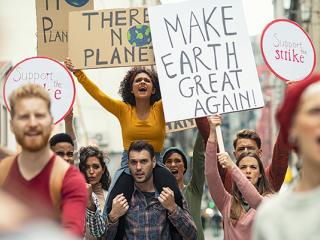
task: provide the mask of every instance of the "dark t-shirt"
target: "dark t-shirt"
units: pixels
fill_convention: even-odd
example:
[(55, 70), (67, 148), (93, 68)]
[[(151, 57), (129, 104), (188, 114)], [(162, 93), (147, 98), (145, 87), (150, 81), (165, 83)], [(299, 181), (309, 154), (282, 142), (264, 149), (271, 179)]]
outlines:
[(155, 198), (155, 192), (142, 192), (146, 199), (147, 204), (149, 205), (151, 201)]

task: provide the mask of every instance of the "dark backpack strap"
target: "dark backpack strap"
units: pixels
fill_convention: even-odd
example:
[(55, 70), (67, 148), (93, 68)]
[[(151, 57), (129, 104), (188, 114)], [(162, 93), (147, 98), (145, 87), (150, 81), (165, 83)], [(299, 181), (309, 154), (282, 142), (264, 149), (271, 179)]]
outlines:
[[(128, 202), (130, 202), (134, 189), (134, 181), (131, 175), (127, 175), (124, 171), (117, 180), (113, 188), (109, 193), (108, 201), (106, 205), (108, 214), (110, 213), (112, 206), (112, 202), (113, 200), (118, 194), (123, 193)], [(115, 240), (121, 240), (124, 238), (125, 228), (125, 215), (121, 217), (120, 216), (117, 229), (117, 233), (115, 237)]]
[(183, 198), (176, 179), (172, 173), (165, 167), (164, 167), (157, 165), (156, 166), (153, 171), (154, 180), (154, 184), (159, 193), (161, 193), (163, 189), (163, 187), (169, 187), (174, 193), (175, 200), (176, 204), (182, 208), (183, 208)]
[(117, 233), (115, 237), (115, 240), (123, 240), (125, 231), (125, 215), (121, 217), (120, 216), (117, 230)]
[(181, 240), (183, 239), (179, 232), (177, 230), (175, 226), (169, 221), (169, 225), (171, 237), (172, 240)]
[[(174, 193), (175, 200), (176, 204), (182, 208), (183, 208), (183, 198), (175, 177), (174, 176), (167, 168), (158, 165), (154, 168), (153, 173), (154, 179), (154, 183), (158, 192), (161, 193), (163, 189), (163, 187), (169, 187)], [(174, 226), (169, 220), (169, 224), (170, 230), (172, 240), (182, 239), (181, 235), (179, 234), (177, 230)]]

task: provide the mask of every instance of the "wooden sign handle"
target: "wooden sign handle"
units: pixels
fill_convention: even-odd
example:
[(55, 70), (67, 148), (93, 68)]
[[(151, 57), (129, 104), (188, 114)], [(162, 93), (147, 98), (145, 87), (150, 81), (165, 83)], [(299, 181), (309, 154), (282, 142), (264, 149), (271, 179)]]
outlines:
[(219, 148), (219, 152), (221, 153), (226, 151), (225, 150), (223, 140), (222, 133), (220, 125), (217, 125), (216, 128), (216, 132), (217, 140)]

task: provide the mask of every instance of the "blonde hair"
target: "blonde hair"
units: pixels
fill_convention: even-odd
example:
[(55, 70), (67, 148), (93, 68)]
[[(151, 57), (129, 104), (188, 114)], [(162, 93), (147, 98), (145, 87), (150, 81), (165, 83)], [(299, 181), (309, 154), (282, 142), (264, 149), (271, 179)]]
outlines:
[(15, 114), (15, 106), (17, 102), (23, 99), (32, 98), (38, 98), (44, 100), (48, 108), (49, 113), (51, 114), (50, 107), (51, 109), (51, 102), (50, 97), (47, 91), (41, 86), (37, 84), (33, 84), (29, 83), (27, 84), (22, 86), (14, 90), (9, 97), (10, 111), (11, 118), (13, 118)]

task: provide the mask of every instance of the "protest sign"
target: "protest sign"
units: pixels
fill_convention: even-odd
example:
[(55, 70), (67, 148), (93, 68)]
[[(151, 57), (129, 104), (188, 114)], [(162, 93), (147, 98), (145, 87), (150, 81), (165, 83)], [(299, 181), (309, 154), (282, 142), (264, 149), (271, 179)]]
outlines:
[(52, 1), (46, 0), (36, 0), (37, 24), (37, 55), (50, 57), (60, 61), (63, 61), (68, 55), (68, 15), (70, 11), (91, 10), (93, 9), (93, 0), (56, 0)]
[(264, 104), (250, 41), (245, 22), (241, 1), (223, 0), (203, 0), (156, 6), (148, 8), (156, 62), (159, 78), (166, 122), (201, 117), (221, 113), (233, 112), (262, 107)]
[(82, 69), (142, 65), (150, 65), (154, 64), (153, 48), (152, 47), (148, 13), (146, 8), (130, 8), (128, 9), (109, 9), (97, 11), (92, 11), (72, 12), (69, 16), (69, 55), (73, 62), (76, 68)]
[(42, 57), (33, 57), (23, 60), (14, 66), (8, 75), (4, 83), (3, 96), (8, 110), (10, 111), (9, 100), (10, 94), (17, 88), (28, 83), (38, 84), (44, 87), (49, 93), (51, 100), (51, 112), (53, 116), (55, 124), (61, 121), (72, 108), (75, 98), (75, 86), (74, 81), (69, 71), (61, 64), (53, 59)]
[(277, 19), (268, 24), (263, 31), (260, 46), (264, 60), (271, 71), (278, 77), (283, 80), (295, 81), (304, 79), (311, 75), (315, 67), (316, 59), (315, 50), (311, 40), (306, 32), (295, 22), (285, 19)]
[(171, 122), (167, 122), (166, 125), (166, 133), (181, 131), (188, 129), (190, 129), (196, 127), (196, 124), (194, 119), (189, 119), (185, 120)]

